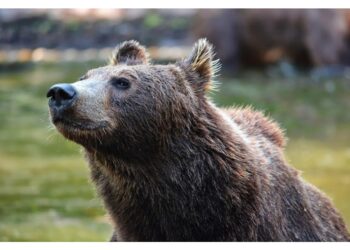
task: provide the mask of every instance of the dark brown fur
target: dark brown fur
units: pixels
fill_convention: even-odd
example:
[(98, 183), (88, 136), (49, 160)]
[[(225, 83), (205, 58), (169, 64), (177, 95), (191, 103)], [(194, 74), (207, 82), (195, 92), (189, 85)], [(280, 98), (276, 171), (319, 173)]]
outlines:
[[(109, 125), (103, 130), (72, 129), (69, 124), (55, 124), (64, 136), (84, 146), (91, 170), (91, 176), (113, 221), (115, 231), (111, 240), (119, 241), (349, 241), (349, 235), (342, 219), (327, 197), (301, 179), (297, 171), (288, 165), (283, 156), (284, 137), (278, 126), (260, 113), (248, 108), (218, 109), (204, 96), (215, 74), (212, 47), (204, 40), (200, 40), (188, 58), (173, 65), (150, 65), (145, 61), (144, 48), (134, 42), (122, 45), (114, 56), (116, 65), (90, 71), (83, 79), (106, 79), (117, 74), (132, 77), (130, 89), (124, 91), (116, 90), (108, 85), (106, 95), (95, 93), (104, 98), (102, 110), (106, 113), (106, 121)], [(124, 54), (123, 46), (134, 46), (130, 56)], [(88, 108), (89, 102), (80, 107)], [(123, 56), (117, 55), (121, 49)], [(73, 106), (76, 113), (78, 108)]]

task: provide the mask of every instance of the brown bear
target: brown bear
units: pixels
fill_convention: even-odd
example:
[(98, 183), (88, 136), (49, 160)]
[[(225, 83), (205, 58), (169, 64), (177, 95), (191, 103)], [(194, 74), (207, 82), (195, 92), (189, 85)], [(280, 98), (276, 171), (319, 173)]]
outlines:
[(199, 11), (194, 20), (194, 24), (192, 30), (195, 37), (207, 36), (217, 48), (217, 54), (225, 64), (226, 69), (229, 64), (231, 69), (243, 66), (262, 66), (267, 64), (276, 63), (282, 60), (286, 60), (297, 65), (309, 67), (314, 66), (318, 67), (349, 64), (349, 42), (350, 26), (347, 22), (348, 11), (339, 9), (225, 9), (209, 9)]
[(328, 198), (314, 187), (303, 180), (295, 169), (289, 166), (283, 156), (284, 137), (277, 124), (250, 108), (219, 109), (206, 97), (206, 92), (212, 87), (213, 77), (218, 69), (218, 63), (213, 58), (212, 46), (204, 39), (200, 39), (194, 46), (192, 53), (184, 60), (168, 65), (154, 65), (150, 63), (145, 48), (134, 41), (127, 41), (118, 46), (108, 66), (90, 70), (74, 84), (57, 84), (51, 87), (48, 93), (51, 118), (58, 131), (67, 138), (83, 146), (90, 166), (92, 178), (113, 222), (114, 231), (111, 241), (348, 241), (350, 237), (343, 220)]

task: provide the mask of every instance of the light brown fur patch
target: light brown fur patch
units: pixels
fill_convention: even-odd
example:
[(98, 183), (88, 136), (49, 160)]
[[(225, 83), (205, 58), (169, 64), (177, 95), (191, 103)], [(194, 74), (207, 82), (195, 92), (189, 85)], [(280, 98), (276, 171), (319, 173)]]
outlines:
[(237, 107), (224, 110), (229, 116), (233, 118), (236, 123), (241, 127), (245, 129), (249, 135), (263, 135), (273, 143), (278, 146), (282, 148), (286, 145), (286, 140), (283, 132), (277, 123), (266, 117), (262, 112), (254, 110), (250, 107)]

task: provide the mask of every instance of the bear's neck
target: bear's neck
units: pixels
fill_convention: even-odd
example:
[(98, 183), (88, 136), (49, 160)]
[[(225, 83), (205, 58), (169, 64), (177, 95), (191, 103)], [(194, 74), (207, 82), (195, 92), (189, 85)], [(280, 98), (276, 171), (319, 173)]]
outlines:
[[(244, 211), (241, 204), (254, 204), (254, 191), (257, 187), (256, 177), (254, 173), (251, 153), (238, 131), (234, 131), (230, 125), (220, 114), (214, 112), (206, 119), (202, 119), (202, 123), (194, 128), (191, 133), (175, 134), (169, 137), (165, 149), (159, 154), (153, 155), (144, 162), (121, 158), (117, 154), (95, 151), (86, 151), (90, 165), (92, 178), (95, 183), (114, 222), (125, 228), (135, 225), (143, 226), (150, 225), (150, 232), (154, 231), (154, 228), (165, 226), (158, 223), (163, 220), (182, 220), (196, 210), (196, 216), (207, 218), (215, 218), (218, 208), (226, 216), (232, 216), (232, 208), (227, 208), (224, 204), (220, 205), (224, 199), (230, 199), (235, 206), (237, 211)], [(237, 216), (246, 217), (242, 214)]]

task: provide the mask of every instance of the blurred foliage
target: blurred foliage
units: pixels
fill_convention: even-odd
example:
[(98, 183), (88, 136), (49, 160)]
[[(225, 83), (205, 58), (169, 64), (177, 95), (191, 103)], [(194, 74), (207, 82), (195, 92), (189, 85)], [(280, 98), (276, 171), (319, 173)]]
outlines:
[(0, 47), (16, 49), (21, 48), (36, 48), (40, 47), (60, 49), (65, 48), (73, 48), (80, 49), (110, 47), (114, 47), (121, 41), (133, 39), (141, 41), (146, 45), (165, 45), (184, 44), (189, 34), (191, 20), (194, 18), (190, 16), (182, 16), (170, 15), (154, 10), (147, 10), (140, 16), (133, 18), (125, 16), (122, 20), (110, 20), (89, 18), (83, 19), (76, 19), (64, 18), (56, 19), (44, 14), (39, 14), (32, 16), (20, 16), (12, 21), (4, 22), (0, 22)]
[(148, 28), (154, 28), (160, 26), (164, 20), (162, 18), (159, 14), (155, 13), (151, 13), (147, 15), (146, 15), (144, 19), (144, 25)]
[[(55, 82), (73, 82), (87, 70), (101, 64), (96, 62), (83, 64), (38, 64), (18, 65), (0, 71), (0, 222), (0, 240), (5, 241), (105, 241), (109, 239), (111, 228), (107, 221), (101, 200), (97, 198), (92, 184), (89, 180), (89, 171), (78, 146), (63, 139), (50, 125), (47, 108), (46, 91)], [(350, 97), (350, 87), (346, 78), (314, 80), (307, 75), (297, 75), (291, 78), (287, 78), (254, 72), (245, 72), (231, 78), (223, 77), (218, 81), (222, 82), (219, 91), (211, 93), (212, 100), (220, 106), (243, 105), (251, 105), (257, 109), (263, 110), (281, 124), (290, 138), (287, 148), (287, 157), (292, 165), (303, 171), (303, 176), (332, 197), (336, 206), (343, 214), (348, 224), (350, 223), (350, 202), (348, 196), (350, 184), (350, 170), (348, 164), (350, 160)]]

